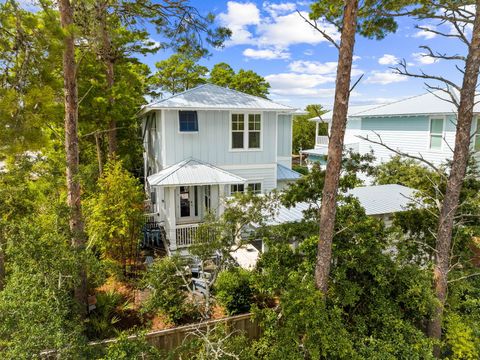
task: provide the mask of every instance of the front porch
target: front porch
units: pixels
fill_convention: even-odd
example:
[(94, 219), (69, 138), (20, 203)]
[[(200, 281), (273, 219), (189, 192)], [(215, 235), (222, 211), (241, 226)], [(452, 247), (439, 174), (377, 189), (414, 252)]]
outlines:
[(206, 163), (191, 159), (172, 166), (148, 177), (147, 189), (150, 196), (150, 216), (153, 222), (160, 225), (164, 233), (164, 241), (168, 254), (179, 252), (185, 254), (187, 250), (196, 240), (199, 227), (209, 215), (217, 217), (223, 214), (224, 208), (224, 203), (227, 187), (233, 184), (243, 184), (247, 180)]

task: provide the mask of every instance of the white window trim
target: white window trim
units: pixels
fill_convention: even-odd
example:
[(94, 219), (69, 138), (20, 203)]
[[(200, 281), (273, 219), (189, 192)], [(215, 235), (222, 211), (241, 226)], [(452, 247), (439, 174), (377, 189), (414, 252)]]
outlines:
[[(443, 151), (445, 146), (444, 142), (445, 134), (445, 122), (446, 118), (443, 114), (439, 116), (430, 116), (429, 118), (428, 139), (428, 151), (433, 152), (441, 152)], [(432, 134), (431, 130), (432, 120), (435, 119), (441, 119), (442, 121), (441, 145), (440, 149), (435, 149), (431, 147), (431, 140)]]
[[(264, 116), (263, 112), (253, 112), (233, 111), (229, 111), (229, 120), (228, 118), (229, 124), (229, 152), (258, 152), (263, 151), (263, 146), (264, 138), (263, 140), (264, 128), (264, 119), (263, 121)], [(243, 130), (244, 139), (243, 148), (232, 148), (232, 114), (244, 114), (244, 132)], [(249, 132), (248, 127), (248, 115), (255, 114), (260, 115), (260, 148), (248, 148), (248, 136)]]
[(229, 196), (232, 197), (235, 193), (231, 191), (231, 189), (232, 185), (237, 185), (242, 184), (244, 185), (244, 189), (243, 193), (247, 193), (248, 189), (248, 185), (253, 184), (260, 184), (261, 188), (261, 192), (256, 195), (265, 193), (264, 190), (264, 184), (263, 180), (265, 179), (259, 179), (253, 180), (249, 179), (247, 182), (243, 183), (234, 184), (230, 184), (229, 188), (228, 186)]
[(480, 137), (480, 132), (478, 132), (478, 127), (480, 119), (480, 116), (476, 115), (478, 116), (474, 116), (473, 122), (474, 126), (473, 130), (474, 130), (472, 138), (473, 141), (472, 146), (472, 151), (475, 152), (479, 152), (480, 154), (480, 149), (478, 150), (475, 149), (475, 146), (477, 137)]
[(196, 110), (178, 110), (176, 111), (177, 115), (177, 133), (183, 135), (198, 134), (199, 132), (199, 130), (195, 131), (181, 131), (180, 128), (180, 111), (193, 111), (197, 112), (197, 128), (200, 129), (198, 115), (198, 111)]

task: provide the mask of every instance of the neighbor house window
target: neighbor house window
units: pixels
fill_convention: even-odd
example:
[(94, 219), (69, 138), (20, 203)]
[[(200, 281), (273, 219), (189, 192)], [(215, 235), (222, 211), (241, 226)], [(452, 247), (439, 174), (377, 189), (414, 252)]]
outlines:
[(239, 150), (257, 149), (261, 149), (261, 133), (262, 129), (261, 114), (232, 114), (231, 123), (231, 148)]
[(443, 136), (443, 128), (444, 120), (440, 118), (432, 118), (430, 122), (430, 149), (434, 149), (438, 150), (441, 149)]
[(261, 183), (249, 183), (247, 186), (248, 191), (253, 193), (254, 194), (260, 194), (261, 192)]
[(244, 131), (245, 127), (244, 120), (244, 114), (232, 114), (232, 149), (243, 149), (244, 147)]
[(198, 132), (198, 123), (197, 112), (195, 111), (179, 111), (179, 131), (182, 132)]
[(476, 130), (474, 138), (474, 150), (476, 151), (480, 151), (480, 118), (477, 117), (476, 120)]
[(243, 193), (245, 188), (244, 184), (232, 184), (231, 187), (230, 192), (232, 195), (236, 193)]
[(254, 149), (260, 148), (261, 125), (261, 118), (260, 114), (249, 114), (248, 117), (248, 145), (249, 149)]

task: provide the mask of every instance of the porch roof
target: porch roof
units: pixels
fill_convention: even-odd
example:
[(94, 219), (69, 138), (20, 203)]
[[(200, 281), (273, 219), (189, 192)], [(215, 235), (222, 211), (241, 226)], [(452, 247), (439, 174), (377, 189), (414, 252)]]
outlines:
[(280, 164), (277, 164), (277, 180), (295, 180), (299, 179), (302, 175), (299, 173), (287, 167)]
[(231, 184), (246, 183), (245, 179), (207, 163), (194, 159), (188, 159), (164, 169), (157, 173), (152, 175), (147, 178), (148, 183), (152, 186), (160, 186), (164, 187), (171, 186), (184, 186), (222, 184)]

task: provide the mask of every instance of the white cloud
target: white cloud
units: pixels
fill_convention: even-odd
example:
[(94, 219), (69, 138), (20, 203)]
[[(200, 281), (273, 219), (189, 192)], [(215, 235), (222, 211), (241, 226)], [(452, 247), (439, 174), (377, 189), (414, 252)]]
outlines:
[(315, 53), (314, 52), (312, 49), (308, 49), (304, 51), (303, 54), (307, 56), (311, 56)]
[(386, 85), (392, 83), (402, 82), (407, 80), (407, 77), (390, 71), (372, 71), (370, 76), (366, 79), (365, 83), (376, 84)]
[(297, 60), (290, 63), (289, 65), (289, 69), (294, 72), (310, 74), (331, 74), (336, 72), (337, 66), (337, 62), (328, 62), (322, 63), (314, 61)]
[(233, 1), (229, 1), (227, 4), (227, 12), (218, 14), (218, 18), (221, 24), (230, 28), (232, 32), (231, 38), (227, 41), (226, 45), (250, 44), (253, 40), (252, 33), (248, 30), (248, 26), (260, 24), (260, 12), (255, 3), (246, 2), (248, 3), (240, 3)]
[(148, 38), (145, 42), (144, 40), (144, 45), (149, 49), (155, 49), (160, 48), (161, 44), (160, 42), (152, 38)]
[(306, 88), (313, 88), (326, 83), (330, 83), (335, 81), (335, 76), (325, 75), (312, 75), (308, 74), (286, 73), (280, 73), (278, 74), (274, 74), (268, 75), (264, 78), (271, 84), (272, 88), (284, 88), (286, 89), (295, 87)]
[[(274, 46), (278, 47), (285, 48), (291, 45), (304, 43), (312, 45), (327, 41), (323, 36), (304, 21), (295, 11), (286, 15), (277, 16), (270, 19), (262, 19), (261, 24), (257, 26), (258, 34), (258, 43), (262, 45)], [(337, 41), (341, 38), (337, 30), (333, 25), (319, 22), (318, 26), (323, 29)], [(303, 16), (308, 17), (308, 12), (301, 12)]]
[(418, 63), (424, 65), (428, 65), (436, 63), (438, 60), (424, 53), (413, 53), (412, 56), (415, 60)]
[(278, 59), (286, 59), (290, 58), (290, 53), (289, 53), (285, 51), (274, 49), (256, 49), (248, 48), (243, 51), (243, 55), (246, 57), (254, 59), (263, 59), (267, 60)]
[(352, 58), (354, 62), (359, 60), (362, 58), (359, 56), (355, 55), (354, 54)]
[[(436, 37), (436, 34), (430, 31), (425, 30), (423, 29), (419, 29), (414, 35), (413, 33), (413, 37), (419, 38), (423, 38), (428, 40)], [(435, 29), (435, 26), (431, 25), (422, 25), (423, 28), (427, 29), (431, 29), (431, 30)]]
[[(243, 44), (254, 45), (260, 48), (274, 48), (287, 50), (290, 45), (299, 44), (309, 44), (313, 45), (327, 41), (321, 34), (305, 22), (295, 10), (295, 3), (282, 3), (278, 4), (264, 3), (264, 9), (269, 15), (262, 16), (260, 10), (253, 2), (241, 3), (234, 1), (227, 2), (227, 12), (219, 14), (218, 18), (221, 25), (228, 27), (232, 30), (232, 36), (230, 40), (225, 43), (228, 46)], [(338, 41), (341, 38), (335, 26), (327, 23), (318, 22), (318, 26), (324, 30), (334, 39)], [(308, 18), (308, 13), (303, 10), (302, 15)]]
[[(289, 69), (294, 72), (308, 74), (325, 75), (329, 74), (332, 78), (336, 76), (337, 66), (337, 62), (327, 62), (323, 63), (315, 61), (301, 60), (290, 62)], [(352, 70), (352, 76), (357, 76), (363, 73), (356, 65), (353, 65)]]
[(289, 12), (295, 11), (296, 9), (296, 4), (291, 2), (283, 3), (276, 3), (264, 2), (263, 5), (264, 9), (268, 12), (273, 16), (284, 13)]
[(394, 65), (398, 63), (399, 61), (399, 60), (396, 56), (389, 54), (385, 54), (377, 60), (380, 65)]

